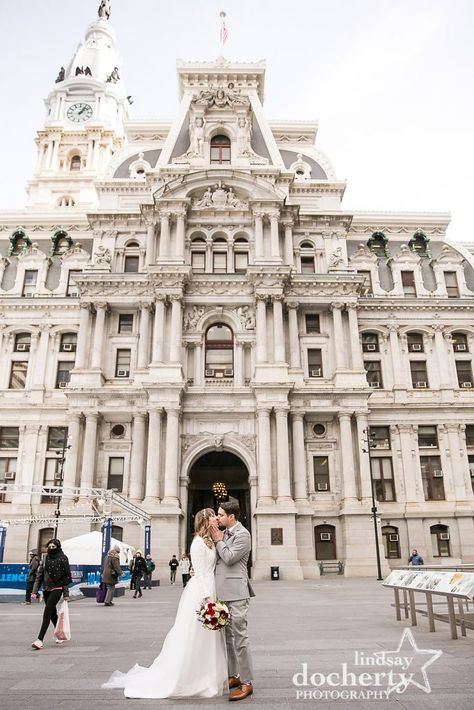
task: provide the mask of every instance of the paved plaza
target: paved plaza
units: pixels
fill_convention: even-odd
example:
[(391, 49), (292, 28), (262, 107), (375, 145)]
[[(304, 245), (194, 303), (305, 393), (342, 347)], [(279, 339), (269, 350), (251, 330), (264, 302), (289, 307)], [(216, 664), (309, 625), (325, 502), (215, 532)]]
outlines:
[[(320, 693), (307, 699), (297, 699), (292, 679), (307, 663), (308, 675), (340, 673), (342, 663), (353, 668), (356, 651), (360, 660), (381, 651), (396, 651), (408, 621), (396, 622), (392, 605), (393, 593), (371, 579), (347, 579), (330, 575), (319, 580), (302, 582), (268, 581), (255, 584), (257, 596), (251, 603), (250, 632), (256, 676), (254, 696), (241, 702), (239, 706), (270, 709), (347, 707), (419, 710), (438, 708), (445, 710), (471, 710), (474, 706), (474, 676), (472, 672), (474, 631), (456, 641), (450, 639), (448, 626), (438, 621), (436, 633), (427, 632), (427, 620), (421, 616), (413, 633), (418, 649), (437, 649), (444, 653), (426, 670), (432, 693), (427, 693), (411, 684), (404, 693), (370, 699), (326, 699), (324, 693), (335, 689), (330, 686), (308, 686), (305, 690)], [(49, 631), (43, 652), (33, 652), (29, 647), (39, 628), (42, 606), (25, 607), (17, 603), (0, 603), (0, 686), (2, 710), (50, 709), (81, 710), (94, 707), (136, 710), (153, 707), (184, 708), (229, 708), (227, 698), (208, 700), (126, 700), (120, 690), (102, 690), (100, 686), (114, 669), (127, 670), (136, 662), (148, 666), (158, 654), (164, 637), (174, 618), (182, 588), (165, 586), (144, 592), (143, 599), (133, 600), (129, 591), (111, 608), (100, 607), (92, 600), (80, 599), (71, 604), (73, 640), (61, 647), (55, 647)], [(426, 661), (423, 657), (414, 679), (423, 684), (420, 667)], [(378, 689), (357, 685), (357, 692)], [(409, 656), (410, 646), (405, 644), (402, 656)], [(371, 667), (360, 667), (357, 672), (374, 671)]]

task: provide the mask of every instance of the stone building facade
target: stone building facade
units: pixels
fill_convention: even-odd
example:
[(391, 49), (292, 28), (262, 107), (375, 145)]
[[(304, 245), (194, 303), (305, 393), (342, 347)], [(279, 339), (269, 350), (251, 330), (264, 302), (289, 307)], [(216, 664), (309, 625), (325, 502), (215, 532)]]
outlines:
[[(63, 480), (65, 486), (114, 488), (152, 516), (152, 551), (163, 574), (171, 554), (188, 549), (195, 510), (215, 503), (212, 485), (219, 482), (240, 501), (253, 541), (253, 577), (268, 577), (270, 565), (279, 565), (282, 578), (318, 577), (321, 560), (341, 560), (346, 575), (373, 575), (375, 568), (370, 465), (378, 500), (383, 566), (405, 564), (411, 547), (417, 547), (427, 562), (474, 560), (474, 395), (472, 378), (474, 259), (468, 250), (446, 240), (446, 213), (349, 213), (340, 206), (345, 187), (316, 143), (317, 123), (268, 121), (263, 109), (264, 63), (178, 63), (180, 103), (173, 122), (131, 120), (115, 35), (107, 17), (93, 22), (67, 69), (61, 71), (47, 100), (47, 118), (37, 137), (38, 161), (25, 210), (0, 213), (0, 482), (22, 484), (26, 489), (1, 494), (0, 520), (52, 514), (53, 502), (27, 487), (61, 482), (58, 450), (66, 435), (68, 444)], [(51, 533), (41, 522), (33, 521), (8, 532), (5, 560), (21, 559)], [(90, 501), (65, 499), (59, 532), (63, 539), (90, 530), (89, 522), (68, 522), (67, 514), (90, 510)], [(141, 528), (132, 522), (113, 531), (132, 545), (142, 546)], [(366, 431), (374, 445), (367, 454)]]

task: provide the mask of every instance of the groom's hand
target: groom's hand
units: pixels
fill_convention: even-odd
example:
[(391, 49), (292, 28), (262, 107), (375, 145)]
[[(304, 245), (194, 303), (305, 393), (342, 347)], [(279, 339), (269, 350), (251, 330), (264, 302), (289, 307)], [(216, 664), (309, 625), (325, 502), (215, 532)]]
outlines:
[(214, 542), (222, 541), (224, 538), (224, 533), (220, 531), (217, 524), (211, 524), (210, 527), (210, 531), (212, 538)]

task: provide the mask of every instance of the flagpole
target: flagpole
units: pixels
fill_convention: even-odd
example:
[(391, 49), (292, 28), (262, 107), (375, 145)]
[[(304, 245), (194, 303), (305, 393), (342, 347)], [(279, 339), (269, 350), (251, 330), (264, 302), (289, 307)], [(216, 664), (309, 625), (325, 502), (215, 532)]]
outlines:
[(221, 55), (223, 55), (224, 44), (225, 44), (228, 38), (228, 32), (225, 21), (226, 15), (226, 11), (221, 11), (219, 15), (221, 19), (220, 40), (220, 45)]

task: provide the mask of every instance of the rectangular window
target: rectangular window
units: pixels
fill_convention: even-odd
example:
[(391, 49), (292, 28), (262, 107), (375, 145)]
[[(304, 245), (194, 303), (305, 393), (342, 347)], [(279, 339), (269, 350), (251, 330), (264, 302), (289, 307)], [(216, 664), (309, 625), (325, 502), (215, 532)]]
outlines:
[(422, 448), (438, 448), (437, 431), (437, 427), (433, 426), (420, 425), (418, 428), (418, 446)]
[(444, 274), (445, 283), (448, 297), (451, 298), (455, 298), (459, 297), (459, 290), (458, 286), (457, 275), (455, 271), (445, 271)]
[(409, 352), (424, 352), (423, 334), (415, 332), (411, 332), (407, 334), (407, 344)]
[(70, 373), (76, 364), (72, 361), (59, 361), (58, 364), (57, 374), (56, 381), (56, 388), (65, 388), (70, 381)]
[(19, 445), (19, 427), (0, 427), (0, 449), (18, 449)]
[[(15, 484), (17, 465), (17, 458), (2, 457), (0, 460), (0, 483), (11, 484)], [(0, 493), (0, 503), (8, 503), (12, 502), (12, 494), (8, 493)]]
[(469, 471), (470, 471), (471, 486), (474, 493), (474, 455), (469, 455), (468, 458)]
[(69, 270), (68, 277), (67, 289), (66, 293), (67, 297), (76, 297), (79, 295), (79, 291), (75, 281), (75, 277), (80, 275), (83, 273), (79, 270)]
[(314, 456), (313, 460), (314, 482), (315, 492), (322, 492), (330, 490), (329, 467), (329, 459), (325, 456)]
[(393, 477), (392, 459), (389, 457), (372, 457), (371, 463), (372, 467), (372, 473), (374, 481), (374, 488), (376, 499), (382, 502), (392, 502), (396, 500), (395, 495), (395, 491)]
[(305, 314), (306, 334), (315, 334), (320, 333), (320, 318), (319, 314)]
[(308, 349), (308, 363), (309, 377), (314, 378), (318, 378), (323, 377), (322, 360), (322, 353), (321, 349)]
[(371, 448), (379, 450), (384, 449), (388, 450), (391, 448), (390, 437), (390, 430), (389, 426), (371, 426), (369, 430), (370, 440), (371, 444)]
[(206, 256), (205, 252), (191, 252), (191, 265), (193, 270), (197, 273), (205, 273)]
[(242, 273), (246, 272), (248, 265), (248, 252), (234, 252), (234, 271), (237, 273)]
[(429, 385), (428, 381), (426, 361), (422, 360), (410, 360), (410, 367), (412, 382), (413, 387), (417, 389), (426, 389)]
[[(46, 458), (43, 481), (43, 485), (48, 487), (61, 486), (62, 482), (60, 470), (60, 461), (56, 458)], [(56, 496), (44, 495), (41, 498), (41, 503), (56, 503)]]
[(76, 352), (77, 344), (77, 333), (65, 333), (61, 335), (60, 352)]
[(472, 387), (472, 375), (471, 360), (455, 360), (459, 388), (466, 388), (468, 389)]
[(315, 274), (315, 266), (314, 257), (310, 256), (301, 256), (301, 274)]
[(115, 377), (121, 377), (125, 378), (130, 376), (131, 354), (131, 349), (118, 349), (117, 351), (116, 360)]
[(27, 372), (28, 368), (28, 362), (24, 361), (12, 361), (10, 378), (9, 387), (11, 389), (24, 389), (26, 385)]
[(213, 273), (227, 273), (227, 252), (213, 252)]
[(30, 352), (31, 346), (31, 333), (20, 333), (15, 336), (14, 352)]
[(107, 487), (109, 489), (115, 489), (121, 492), (123, 488), (124, 462), (124, 457), (110, 457), (109, 460), (108, 476)]
[(365, 332), (361, 334), (362, 348), (363, 352), (379, 352), (379, 338), (377, 333), (369, 332)]
[(366, 270), (358, 270), (357, 273), (362, 276), (364, 276), (365, 280), (363, 286), (362, 295), (367, 295), (373, 293), (372, 280), (371, 272)]
[(414, 271), (401, 271), (401, 275), (402, 285), (404, 295), (409, 296), (416, 296), (416, 291), (414, 275)]
[(444, 500), (445, 496), (443, 478), (440, 457), (436, 456), (420, 456), (420, 462), (425, 500)]
[(372, 360), (370, 361), (364, 361), (364, 369), (366, 370), (367, 380), (370, 387), (375, 389), (379, 388), (383, 388), (381, 361), (377, 360)]
[(466, 445), (469, 447), (474, 447), (474, 426), (473, 424), (469, 424), (467, 425), (466, 426), (465, 432), (466, 440)]
[(47, 450), (53, 450), (60, 451), (67, 442), (68, 428), (66, 427), (48, 427), (48, 437)]
[(26, 296), (34, 294), (36, 290), (38, 271), (36, 270), (25, 270), (24, 275), (23, 296)]
[(119, 327), (118, 329), (119, 333), (133, 333), (133, 326), (134, 318), (133, 314), (119, 314)]
[(139, 256), (126, 256), (124, 264), (124, 271), (127, 273), (135, 273), (139, 271)]

